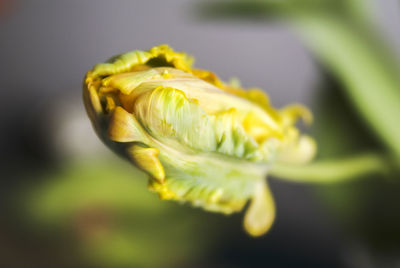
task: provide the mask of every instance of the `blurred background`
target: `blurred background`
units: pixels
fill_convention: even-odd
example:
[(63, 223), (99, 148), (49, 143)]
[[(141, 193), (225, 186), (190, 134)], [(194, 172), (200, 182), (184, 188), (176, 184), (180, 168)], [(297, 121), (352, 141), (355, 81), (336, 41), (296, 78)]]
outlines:
[[(400, 51), (400, 5), (398, 0), (339, 0), (223, 1), (177, 0), (166, 1), (84, 0), (53, 1), (45, 0), (0, 0), (0, 125), (1, 186), (0, 191), (0, 267), (305, 267), (400, 267), (400, 178), (399, 174), (400, 144), (400, 74), (398, 66)], [(86, 115), (81, 98), (81, 87), (84, 74), (95, 64), (113, 55), (135, 49), (145, 50), (162, 43), (195, 56), (197, 67), (212, 70), (226, 81), (237, 76), (244, 87), (259, 87), (267, 92), (274, 106), (280, 107), (296, 101), (310, 106), (315, 116), (314, 126), (305, 129), (316, 138), (319, 146), (319, 155), (315, 165), (292, 176), (321, 178), (308, 183), (296, 183), (269, 178), (277, 206), (277, 219), (271, 231), (263, 237), (253, 238), (245, 234), (242, 227), (242, 214), (227, 216), (209, 213), (183, 205), (162, 201), (146, 189), (147, 176), (108, 151), (97, 138)], [(352, 162), (353, 156), (374, 155), (373, 162)], [(328, 161), (331, 166), (318, 169), (320, 161)]]

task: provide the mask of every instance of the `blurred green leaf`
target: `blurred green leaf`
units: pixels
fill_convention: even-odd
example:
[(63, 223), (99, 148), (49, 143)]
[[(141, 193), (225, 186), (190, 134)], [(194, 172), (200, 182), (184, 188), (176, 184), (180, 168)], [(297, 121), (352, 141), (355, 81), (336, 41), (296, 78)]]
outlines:
[[(41, 182), (23, 192), (24, 208), (24, 218), (26, 222), (34, 223), (35, 229), (40, 233), (44, 233), (64, 244), (69, 244), (69, 248), (75, 248), (88, 265), (92, 264), (102, 267), (168, 267), (194, 260), (203, 256), (207, 249), (211, 249), (208, 239), (213, 239), (217, 226), (213, 220), (218, 216), (189, 208), (185, 209), (181, 205), (170, 202), (161, 202), (156, 194), (150, 192), (146, 189), (147, 179), (146, 175), (125, 162), (114, 160), (103, 160), (102, 159), (65, 164), (60, 170), (55, 170), (44, 174)], [(207, 229), (209, 236), (199, 235)], [(202, 224), (204, 220), (208, 221), (206, 225)]]
[(338, 17), (320, 16), (303, 16), (298, 18), (296, 27), (306, 39), (308, 44), (313, 50), (338, 78), (342, 80), (345, 85), (344, 89), (349, 99), (355, 106), (363, 117), (380, 137), (387, 147), (400, 160), (400, 128), (398, 121), (400, 114), (400, 74), (397, 63), (392, 59), (396, 58), (390, 55), (386, 47), (374, 38), (372, 33), (362, 27), (350, 24)]

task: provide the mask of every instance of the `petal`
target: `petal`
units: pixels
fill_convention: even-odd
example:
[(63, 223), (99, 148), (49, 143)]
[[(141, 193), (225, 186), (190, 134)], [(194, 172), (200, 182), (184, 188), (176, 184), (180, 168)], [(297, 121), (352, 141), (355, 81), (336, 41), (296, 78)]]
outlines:
[(113, 141), (122, 142), (138, 142), (136, 141), (147, 143), (148, 137), (145, 131), (140, 124), (133, 115), (129, 113), (121, 107), (117, 106), (111, 116), (109, 123), (108, 134), (109, 138)]
[(283, 118), (285, 125), (292, 125), (301, 117), (306, 124), (311, 124), (313, 120), (313, 117), (311, 111), (306, 107), (302, 105), (297, 104), (293, 104), (293, 105), (286, 106), (286, 107), (280, 110), (280, 113)]
[(130, 70), (135, 66), (145, 64), (152, 56), (152, 54), (146, 51), (133, 50), (135, 51), (128, 52), (114, 57), (110, 59), (108, 63), (101, 63), (96, 65), (93, 69), (88, 75), (89, 76), (97, 77), (104, 76), (112, 75), (113, 74), (126, 72)]
[[(149, 50), (149, 52), (152, 56), (154, 58), (165, 59), (167, 63), (178, 69), (188, 72), (191, 70), (191, 65), (193, 64), (194, 60), (190, 55), (189, 57), (186, 53), (180, 52), (176, 52), (171, 48), (167, 45), (163, 44), (163, 45), (156, 46)], [(154, 67), (163, 66), (167, 66), (162, 64), (161, 65), (157, 65)]]
[(128, 154), (133, 162), (141, 169), (149, 173), (153, 179), (157, 180), (160, 184), (164, 183), (165, 175), (164, 169), (157, 156), (159, 154), (159, 150), (155, 148), (150, 148), (137, 144), (135, 144), (127, 149)]
[(304, 164), (311, 161), (315, 157), (317, 150), (317, 146), (315, 141), (311, 137), (306, 135), (303, 135), (288, 145), (281, 149), (276, 162), (295, 164)]
[(154, 69), (148, 69), (150, 70), (131, 72), (113, 75), (106, 78), (102, 80), (102, 85), (106, 87), (110, 87), (114, 89), (118, 89), (122, 94), (128, 95), (138, 86), (145, 81), (158, 78), (158, 79), (162, 78), (161, 74)]
[(235, 157), (261, 161), (269, 158), (268, 152), (263, 150), (256, 142), (251, 135), (248, 135), (243, 127), (239, 116), (240, 114), (233, 109), (213, 115), (206, 114), (196, 101), (187, 98), (184, 92), (177, 89), (159, 87), (153, 91), (143, 94), (137, 99), (134, 112), (140, 122), (142, 122), (153, 138), (158, 140), (165, 144), (173, 142), (197, 151), (204, 152), (213, 152)]
[(273, 198), (271, 193), (269, 189), (266, 184), (265, 180), (261, 180), (255, 187), (255, 192), (250, 205), (245, 215), (244, 222), (244, 228), (250, 235), (254, 236), (258, 236), (262, 235), (268, 231), (272, 225), (275, 218), (275, 206)]

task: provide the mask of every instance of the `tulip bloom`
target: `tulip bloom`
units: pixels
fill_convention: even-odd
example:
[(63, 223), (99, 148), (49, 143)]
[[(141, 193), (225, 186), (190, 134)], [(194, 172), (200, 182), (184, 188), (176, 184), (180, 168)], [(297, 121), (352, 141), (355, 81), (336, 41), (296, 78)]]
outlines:
[(268, 97), (259, 89), (243, 90), (237, 86), (224, 83), (212, 72), (191, 68), (193, 59), (185, 54), (176, 52), (166, 45), (159, 45), (147, 51), (133, 51), (112, 58), (105, 63), (98, 64), (88, 72), (84, 81), (84, 99), (88, 114), (97, 133), (104, 143), (150, 175), (149, 188), (158, 193), (161, 199), (174, 200), (191, 204), (212, 211), (228, 214), (242, 210), (248, 200), (251, 200), (244, 221), (245, 229), (252, 235), (256, 236), (265, 233), (273, 223), (275, 212), (274, 202), (266, 182), (266, 176), (271, 166), (277, 161), (303, 163), (311, 159), (315, 151), (315, 145), (312, 139), (299, 133), (294, 124), (300, 116), (307, 122), (311, 121), (311, 114), (306, 108), (299, 105), (293, 105), (277, 111), (269, 104)]

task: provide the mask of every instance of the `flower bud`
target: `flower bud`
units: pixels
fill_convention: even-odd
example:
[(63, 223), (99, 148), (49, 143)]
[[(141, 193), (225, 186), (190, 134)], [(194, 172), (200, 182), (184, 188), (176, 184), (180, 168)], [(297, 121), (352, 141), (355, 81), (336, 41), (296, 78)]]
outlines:
[(242, 210), (248, 200), (252, 200), (245, 216), (245, 229), (253, 236), (261, 235), (269, 229), (274, 219), (275, 209), (273, 200), (266, 183), (266, 176), (270, 167), (277, 161), (304, 163), (310, 160), (315, 152), (315, 143), (307, 136), (302, 136), (294, 125), (301, 116), (307, 123), (312, 120), (311, 114), (306, 108), (299, 105), (289, 106), (281, 110), (274, 109), (269, 103), (268, 97), (259, 89), (244, 90), (235, 85), (226, 84), (211, 72), (192, 68), (193, 59), (185, 54), (176, 52), (166, 45), (159, 45), (147, 51), (133, 51), (111, 58), (108, 62), (99, 64), (87, 73), (84, 83), (84, 99), (88, 114), (97, 133), (104, 143), (150, 175), (149, 188), (158, 193), (161, 199), (173, 200), (187, 202), (210, 211), (221, 212), (227, 214)]

